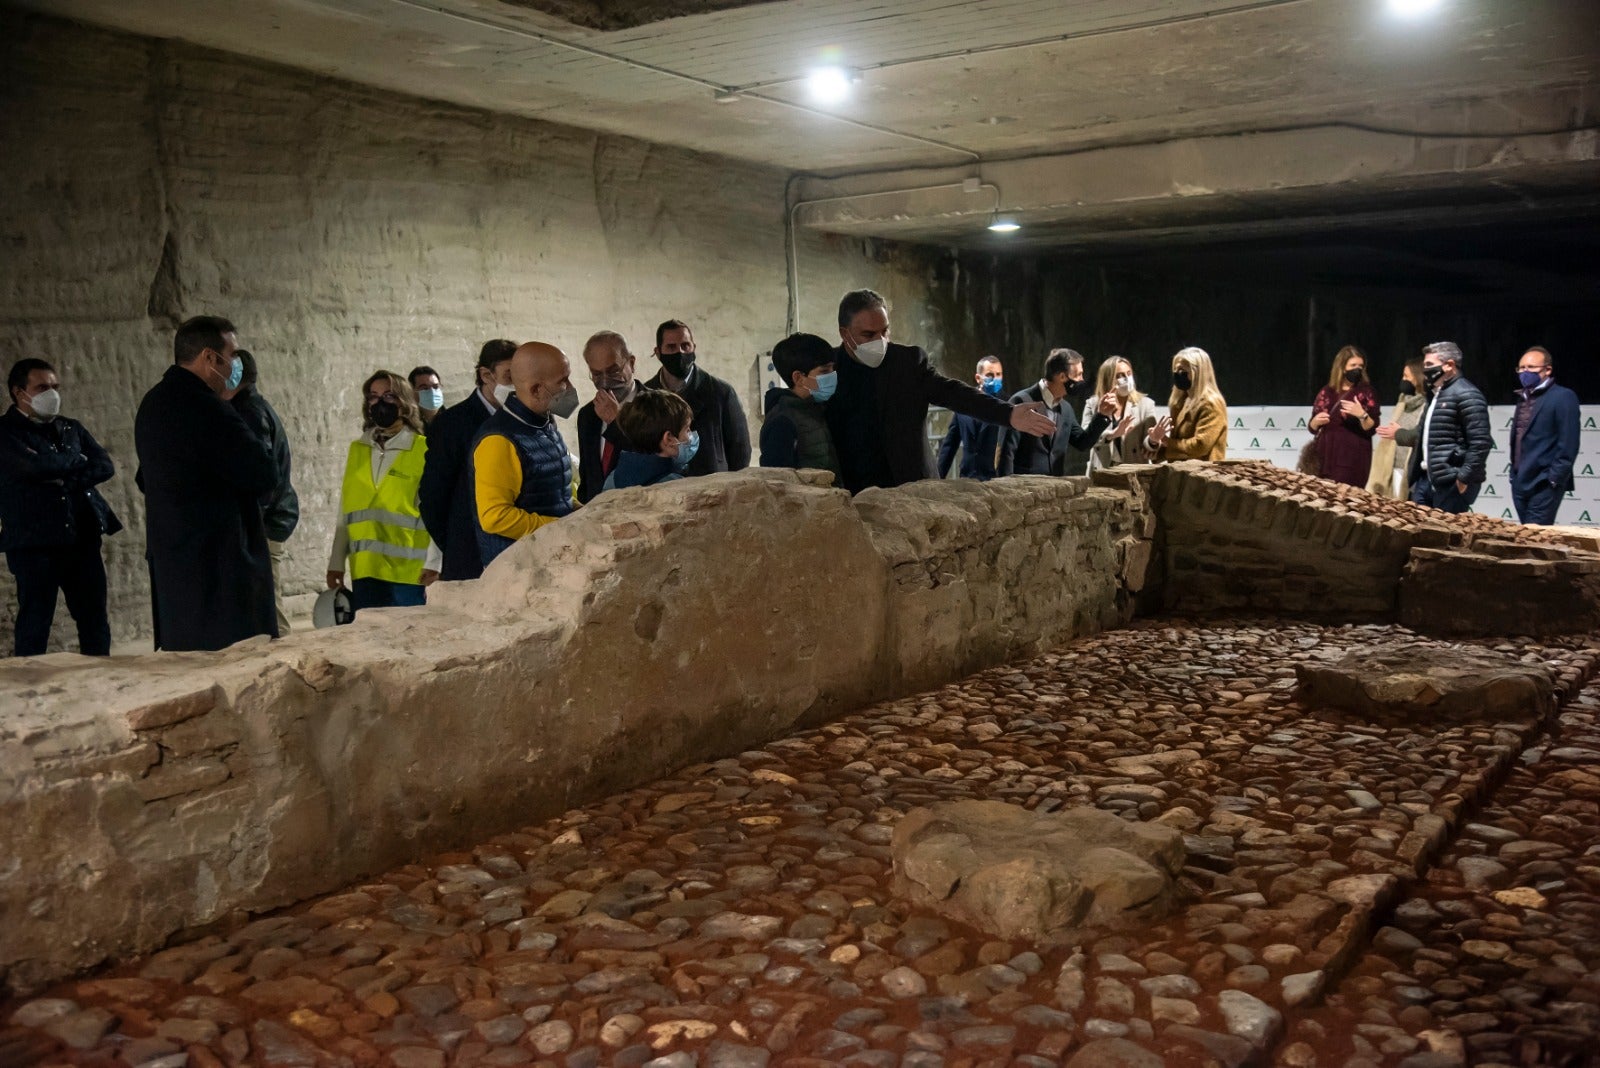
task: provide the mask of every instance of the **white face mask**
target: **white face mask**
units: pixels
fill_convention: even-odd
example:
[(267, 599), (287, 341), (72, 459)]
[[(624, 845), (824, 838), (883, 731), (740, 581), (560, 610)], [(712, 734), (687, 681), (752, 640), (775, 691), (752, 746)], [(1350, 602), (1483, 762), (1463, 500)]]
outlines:
[(880, 337), (871, 341), (858, 344), (855, 349), (853, 355), (858, 362), (870, 368), (876, 368), (882, 364), (886, 356), (888, 342), (886, 338)]
[(496, 404), (503, 407), (508, 399), (514, 394), (514, 386), (503, 384), (495, 384), (493, 391)]
[(49, 420), (59, 415), (61, 408), (61, 397), (57, 389), (52, 388), (32, 397), (29, 402), (35, 415), (40, 419)]
[(1117, 376), (1115, 383), (1115, 391), (1119, 397), (1127, 397), (1134, 389), (1134, 378), (1130, 375), (1125, 376)]

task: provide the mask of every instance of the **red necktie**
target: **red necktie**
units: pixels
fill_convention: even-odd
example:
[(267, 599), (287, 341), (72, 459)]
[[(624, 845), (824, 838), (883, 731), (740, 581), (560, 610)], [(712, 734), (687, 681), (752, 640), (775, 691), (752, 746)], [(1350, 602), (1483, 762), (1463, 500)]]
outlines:
[(602, 474), (607, 475), (611, 472), (614, 466), (616, 457), (616, 448), (614, 444), (608, 440), (604, 440), (602, 454)]

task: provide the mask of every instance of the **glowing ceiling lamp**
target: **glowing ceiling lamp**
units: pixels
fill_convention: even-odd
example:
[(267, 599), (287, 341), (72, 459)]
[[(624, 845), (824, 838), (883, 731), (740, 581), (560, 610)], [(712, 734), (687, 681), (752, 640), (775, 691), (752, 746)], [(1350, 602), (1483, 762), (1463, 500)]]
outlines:
[(855, 84), (860, 81), (860, 72), (837, 64), (831, 64), (813, 68), (805, 81), (812, 100), (820, 104), (830, 106), (843, 103), (851, 96)]
[(1444, 0), (1388, 0), (1387, 6), (1390, 13), (1395, 16), (1407, 19), (1421, 18), (1432, 14), (1440, 9), (1443, 5)]
[(1021, 225), (1014, 217), (1007, 215), (996, 215), (988, 225), (987, 229), (995, 233), (1008, 234), (1021, 230)]

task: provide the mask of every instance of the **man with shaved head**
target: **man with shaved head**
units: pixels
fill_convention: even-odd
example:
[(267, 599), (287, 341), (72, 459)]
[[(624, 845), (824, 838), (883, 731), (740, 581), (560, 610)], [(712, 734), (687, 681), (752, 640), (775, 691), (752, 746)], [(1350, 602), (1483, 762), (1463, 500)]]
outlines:
[(565, 354), (557, 346), (533, 341), (517, 347), (511, 361), (512, 394), (480, 430), (471, 455), (480, 553), (484, 567), (519, 539), (575, 510), (572, 492), (572, 461), (555, 419), (571, 417), (577, 408), (578, 394), (570, 380), (571, 366)]

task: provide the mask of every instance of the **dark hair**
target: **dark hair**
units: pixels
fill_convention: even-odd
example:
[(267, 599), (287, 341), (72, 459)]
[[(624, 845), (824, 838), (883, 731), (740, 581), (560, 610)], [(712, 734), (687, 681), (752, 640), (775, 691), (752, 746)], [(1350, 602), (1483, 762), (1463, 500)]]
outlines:
[(178, 327), (174, 339), (174, 363), (186, 366), (194, 362), (202, 352), (209, 349), (221, 355), (226, 343), (223, 335), (236, 332), (235, 325), (225, 318), (213, 316), (197, 316), (187, 320)]
[(476, 364), (476, 368), (486, 368), (490, 369), (499, 364), (511, 359), (517, 348), (517, 343), (504, 339), (494, 339), (485, 343), (482, 347)]
[(794, 373), (808, 374), (817, 367), (834, 362), (834, 348), (829, 342), (819, 336), (807, 333), (795, 333), (779, 342), (772, 350), (772, 361), (786, 389), (794, 386)]
[(235, 355), (241, 360), (242, 368), (242, 374), (240, 388), (255, 386), (258, 380), (258, 365), (253, 355), (249, 350), (237, 349)]
[(848, 327), (857, 313), (874, 308), (887, 306), (883, 297), (869, 288), (848, 292), (841, 300), (838, 311), (838, 326), (842, 329)]
[(418, 365), (409, 372), (407, 378), (408, 383), (415, 389), (415, 378), (421, 375), (431, 375), (435, 377), (440, 377), (437, 371), (431, 367), (426, 365)]
[(35, 371), (55, 371), (54, 367), (43, 359), (29, 357), (18, 360), (11, 368), (8, 375), (8, 397), (16, 390), (26, 388), (31, 373)]
[(676, 435), (692, 418), (692, 411), (687, 402), (677, 395), (666, 390), (642, 389), (630, 400), (621, 406), (617, 419), (617, 425), (631, 450), (655, 456), (660, 452), (662, 435), (670, 433)]
[(1417, 356), (1406, 361), (1404, 365), (1404, 370), (1411, 371), (1416, 378), (1420, 381), (1424, 380), (1423, 370), (1424, 366), (1423, 357)]
[(692, 328), (686, 323), (676, 318), (666, 320), (657, 326), (655, 334), (655, 346), (658, 350), (662, 343), (665, 332), (672, 330), (684, 330), (689, 332), (692, 339)]
[(1051, 350), (1045, 362), (1043, 376), (1044, 380), (1048, 382), (1059, 374), (1068, 374), (1073, 363), (1083, 365), (1084, 358), (1081, 354), (1069, 348), (1058, 348)]
[(1547, 348), (1539, 345), (1534, 345), (1526, 347), (1525, 352), (1538, 352), (1543, 356), (1545, 368), (1553, 368), (1553, 356)]

